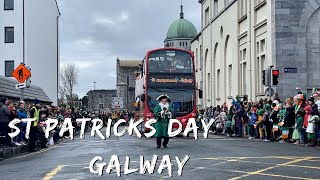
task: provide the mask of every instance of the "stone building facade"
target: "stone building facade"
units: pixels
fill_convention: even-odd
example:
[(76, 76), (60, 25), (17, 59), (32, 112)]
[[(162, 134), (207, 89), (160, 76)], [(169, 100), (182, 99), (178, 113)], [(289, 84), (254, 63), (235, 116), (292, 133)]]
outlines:
[(274, 10), (274, 18), (275, 22), (274, 27), (274, 34), (275, 38), (273, 44), (276, 47), (273, 56), (274, 64), (283, 72), (283, 69), (289, 67), (297, 68), (297, 74), (289, 73), (284, 73), (281, 78), (279, 86), (276, 91), (287, 96), (294, 94), (295, 87), (299, 87), (308, 92), (308, 97), (312, 92), (312, 88), (320, 88), (320, 0), (278, 0), (273, 4)]
[(116, 97), (117, 95), (117, 91), (115, 90), (92, 90), (87, 93), (88, 101), (88, 109), (91, 111), (99, 112), (104, 109), (108, 109), (111, 110), (112, 101), (112, 97)]
[[(198, 0), (202, 8), (202, 30), (192, 41), (191, 48), (195, 55), (198, 87), (204, 91), (204, 98), (199, 101), (198, 105), (205, 107), (213, 105), (220, 105), (225, 102), (230, 103), (229, 97), (239, 95), (247, 95), (249, 100), (254, 101), (259, 99), (265, 97), (266, 89), (262, 83), (262, 71), (272, 65), (276, 68), (280, 70), (279, 84), (272, 88), (283, 98), (295, 95), (295, 88), (298, 86), (303, 90), (311, 91), (312, 88), (320, 87), (320, 71), (319, 43), (320, 23), (320, 0)], [(294, 69), (291, 72), (287, 69)]]
[(134, 110), (135, 94), (135, 84), (136, 72), (138, 72), (140, 68), (139, 64), (142, 64), (142, 60), (120, 60), (118, 57), (117, 62), (117, 93), (117, 97), (123, 97), (124, 101), (124, 109), (129, 109), (127, 110), (132, 111)]

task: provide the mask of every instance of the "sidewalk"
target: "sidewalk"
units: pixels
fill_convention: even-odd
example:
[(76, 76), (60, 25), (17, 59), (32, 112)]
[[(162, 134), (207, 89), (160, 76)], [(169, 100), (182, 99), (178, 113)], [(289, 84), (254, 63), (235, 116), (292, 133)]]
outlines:
[[(24, 145), (12, 147), (8, 147), (0, 146), (0, 161), (20, 155), (24, 154), (29, 153), (28, 148), (28, 144), (26, 145)], [(57, 144), (56, 142), (53, 146), (54, 146), (68, 141), (72, 139), (69, 138), (65, 138), (67, 139), (60, 139)], [(42, 148), (39, 146), (41, 145), (36, 142), (36, 149), (48, 149), (46, 148)], [(74, 136), (77, 136), (81, 133), (79, 132), (74, 132)]]

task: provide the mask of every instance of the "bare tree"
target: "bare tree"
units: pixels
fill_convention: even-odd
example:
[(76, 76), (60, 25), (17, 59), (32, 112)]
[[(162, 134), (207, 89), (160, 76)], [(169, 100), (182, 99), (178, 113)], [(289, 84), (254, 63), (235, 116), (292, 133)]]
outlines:
[(67, 99), (68, 103), (72, 108), (73, 106), (73, 94), (74, 88), (77, 84), (78, 82), (78, 78), (79, 68), (74, 64), (67, 64), (62, 66), (60, 74), (61, 82), (60, 90), (61, 94), (65, 95)]

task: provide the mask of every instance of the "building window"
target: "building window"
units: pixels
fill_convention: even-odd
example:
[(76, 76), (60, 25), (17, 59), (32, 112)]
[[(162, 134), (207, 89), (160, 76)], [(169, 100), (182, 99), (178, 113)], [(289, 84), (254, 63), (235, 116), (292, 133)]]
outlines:
[(266, 65), (266, 55), (267, 57), (266, 50), (266, 39), (260, 39), (262, 40), (257, 40), (259, 41), (255, 44), (257, 45), (256, 50), (257, 48), (256, 56), (257, 66), (256, 64), (257, 76), (257, 93), (259, 94), (263, 94), (264, 92), (264, 85), (262, 83), (262, 71), (265, 69)]
[(240, 18), (246, 15), (247, 13), (247, 0), (240, 0), (239, 3), (240, 3), (239, 6), (240, 10), (239, 11), (240, 15), (239, 13), (239, 18)]
[(5, 43), (14, 43), (14, 27), (5, 27)]
[(261, 54), (263, 52), (265, 52), (265, 39), (264, 39), (262, 40), (261, 41), (260, 46), (260, 50)]
[(181, 48), (182, 45), (182, 42), (179, 42)]
[(218, 11), (219, 8), (218, 5), (218, 0), (214, 0), (214, 16), (215, 18), (218, 14), (219, 9)]
[(229, 84), (229, 96), (232, 96), (232, 79), (233, 81), (232, 74), (232, 65), (229, 65), (228, 71), (228, 75), (229, 81), (228, 80)]
[(230, 0), (225, 0), (225, 6), (227, 6), (229, 4)]
[(12, 73), (14, 70), (14, 61), (5, 61), (5, 76), (8, 77), (12, 77)]
[(257, 6), (261, 4), (261, 3), (265, 1), (266, 0), (255, 0), (256, 4), (254, 5)]
[(245, 48), (240, 51), (240, 58), (239, 56), (240, 62), (240, 94), (242, 95), (246, 95), (247, 93), (247, 74), (246, 70), (247, 72), (246, 62), (247, 58), (246, 60), (246, 48)]
[(104, 108), (104, 104), (99, 104), (99, 110), (100, 110)]
[(217, 97), (220, 97), (220, 81), (221, 83), (220, 74), (220, 70), (221, 69), (217, 70), (217, 87), (216, 85), (217, 89)]
[(186, 42), (186, 46), (188, 46), (188, 42)]
[(14, 10), (14, 0), (4, 0), (4, 10)]
[(241, 60), (246, 60), (246, 49), (247, 48), (243, 49), (243, 58), (242, 56), (243, 59)]
[(205, 25), (208, 25), (210, 22), (210, 17), (209, 10), (209, 6), (205, 11)]
[(101, 100), (103, 97), (103, 95), (100, 94), (99, 97)]

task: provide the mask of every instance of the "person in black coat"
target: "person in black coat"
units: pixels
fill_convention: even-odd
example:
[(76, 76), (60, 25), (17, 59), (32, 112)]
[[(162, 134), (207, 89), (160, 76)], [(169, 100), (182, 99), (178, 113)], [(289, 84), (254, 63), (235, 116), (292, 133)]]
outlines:
[(308, 103), (311, 107), (311, 114), (312, 116), (317, 115), (319, 115), (318, 107), (317, 104), (314, 103), (314, 99), (315, 98), (311, 97), (308, 99)]
[(11, 146), (11, 139), (8, 135), (8, 134), (10, 131), (8, 125), (10, 121), (10, 117), (11, 115), (10, 111), (8, 107), (8, 99), (4, 97), (1, 97), (0, 100), (0, 136), (2, 136), (0, 139), (0, 145), (9, 146)]

